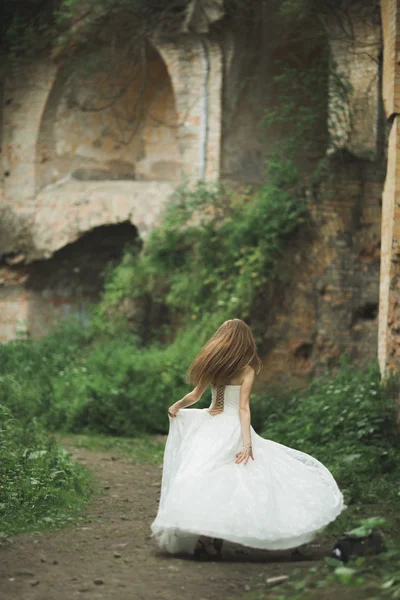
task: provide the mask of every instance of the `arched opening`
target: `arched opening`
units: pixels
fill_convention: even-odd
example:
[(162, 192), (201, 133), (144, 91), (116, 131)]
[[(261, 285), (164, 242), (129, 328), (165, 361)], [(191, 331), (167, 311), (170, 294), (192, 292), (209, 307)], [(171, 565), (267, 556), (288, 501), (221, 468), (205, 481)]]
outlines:
[(126, 56), (122, 50), (117, 51), (117, 60), (110, 61), (109, 46), (98, 49), (95, 56), (82, 54), (74, 63), (74, 68), (69, 75), (64, 68), (59, 74), (45, 108), (38, 137), (36, 185), (37, 189), (72, 178), (79, 181), (129, 180), (148, 181), (174, 181), (180, 178), (180, 158), (178, 144), (178, 132), (175, 99), (169, 75), (165, 63), (155, 48), (148, 43), (140, 58)]
[(142, 242), (137, 233), (137, 229), (128, 221), (119, 224), (99, 226), (84, 234), (80, 238), (57, 251), (50, 259), (37, 261), (25, 266), (24, 270), (25, 276), (23, 295), (27, 297), (28, 303), (26, 329), (33, 337), (39, 337), (54, 323), (73, 314), (78, 315), (83, 325), (88, 321), (88, 307), (99, 300), (104, 282), (103, 272), (110, 265), (119, 262), (126, 246), (136, 246), (141, 249)]

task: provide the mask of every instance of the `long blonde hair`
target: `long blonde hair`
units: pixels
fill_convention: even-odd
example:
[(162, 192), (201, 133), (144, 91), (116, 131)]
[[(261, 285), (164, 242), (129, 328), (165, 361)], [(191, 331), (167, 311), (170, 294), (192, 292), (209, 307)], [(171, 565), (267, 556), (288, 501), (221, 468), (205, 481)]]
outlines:
[(187, 379), (192, 385), (205, 384), (210, 384), (215, 387), (226, 385), (247, 365), (252, 365), (258, 373), (262, 364), (258, 355), (254, 338), (248, 325), (240, 319), (232, 319), (223, 323), (201, 350), (188, 370)]

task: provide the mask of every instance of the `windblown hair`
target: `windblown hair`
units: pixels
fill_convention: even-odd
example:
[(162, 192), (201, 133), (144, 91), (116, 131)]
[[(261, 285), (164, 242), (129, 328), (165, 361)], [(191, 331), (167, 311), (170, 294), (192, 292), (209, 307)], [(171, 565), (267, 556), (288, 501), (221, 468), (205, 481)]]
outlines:
[(246, 323), (238, 318), (224, 322), (201, 350), (188, 370), (187, 379), (192, 385), (205, 384), (210, 384), (215, 387), (227, 385), (245, 366), (250, 365), (259, 373), (262, 364), (257, 352), (256, 345), (250, 329)]

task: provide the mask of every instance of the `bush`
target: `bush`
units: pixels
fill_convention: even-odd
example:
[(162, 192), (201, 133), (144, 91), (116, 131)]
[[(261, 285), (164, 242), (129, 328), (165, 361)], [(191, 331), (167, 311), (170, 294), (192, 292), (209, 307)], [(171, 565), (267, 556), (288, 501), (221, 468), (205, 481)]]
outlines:
[(29, 420), (35, 417), (49, 430), (79, 431), (88, 430), (119, 435), (135, 435), (142, 432), (166, 432), (168, 427), (167, 407), (189, 390), (184, 380), (185, 368), (181, 358), (182, 351), (189, 361), (198, 346), (191, 337), (177, 337), (176, 343), (166, 348), (154, 345), (149, 348), (138, 347), (135, 336), (122, 334), (119, 338), (105, 338), (94, 341), (73, 324), (64, 324), (61, 329), (36, 342), (20, 340), (0, 347), (0, 401), (9, 408), (16, 417)]
[(21, 530), (37, 530), (44, 527), (54, 526), (66, 523), (74, 518), (87, 499), (90, 491), (90, 479), (88, 474), (81, 466), (70, 459), (68, 453), (58, 448), (54, 440), (49, 437), (35, 420), (23, 422), (12, 417), (11, 412), (0, 404), (0, 461), (1, 465), (0, 488), (0, 538)]
[(138, 348), (128, 342), (110, 340), (106, 343), (95, 345), (85, 359), (84, 366), (74, 367), (64, 371), (54, 382), (54, 396), (53, 413), (49, 412), (46, 420), (48, 426), (56, 426), (74, 431), (89, 430), (117, 435), (133, 435), (143, 432), (165, 432), (168, 425), (167, 408), (177, 396), (183, 395), (186, 391), (182, 376), (182, 370), (174, 363), (172, 353), (161, 349), (146, 350)]
[(136, 318), (136, 334), (141, 334), (141, 321), (147, 322), (147, 329), (154, 329), (159, 341), (172, 341), (167, 328), (151, 322), (157, 303), (162, 314), (162, 323), (174, 331), (197, 330), (204, 341), (225, 319), (233, 317), (249, 318), (253, 306), (267, 284), (279, 276), (280, 259), (287, 240), (303, 222), (304, 204), (299, 200), (296, 188), (297, 170), (290, 161), (274, 169), (274, 177), (251, 196), (245, 193), (236, 194), (221, 186), (208, 187), (202, 184), (193, 189), (182, 188), (168, 207), (161, 223), (150, 235), (142, 254), (138, 255), (136, 250), (128, 251), (121, 264), (108, 274), (103, 299), (96, 313), (95, 321), (99, 331), (115, 334), (116, 317), (121, 317), (121, 308), (133, 300), (141, 318)]
[(76, 321), (64, 322), (48, 335), (37, 341), (29, 340), (17, 340), (4, 344), (0, 344), (0, 403), (11, 409), (14, 416), (25, 420), (37, 416), (46, 414), (52, 410), (54, 399), (53, 388), (56, 375), (66, 369), (79, 362), (90, 341), (89, 332), (84, 330)]
[[(275, 182), (278, 177), (277, 171), (269, 182), (251, 196), (230, 192), (219, 186), (211, 188), (200, 185), (194, 190), (182, 189), (165, 214), (164, 220), (152, 234), (143, 253), (138, 255), (136, 249), (128, 251), (120, 265), (108, 273), (103, 300), (95, 310), (92, 324), (86, 331), (77, 323), (66, 323), (37, 342), (19, 341), (0, 346), (0, 401), (9, 407), (17, 417), (39, 417), (50, 430), (80, 431), (84, 429), (121, 435), (134, 435), (140, 432), (165, 432), (168, 425), (166, 408), (189, 390), (184, 381), (185, 371), (201, 346), (224, 320), (234, 316), (249, 317), (252, 307), (267, 283), (278, 277), (279, 261), (285, 242), (302, 220), (303, 206), (294, 194), (298, 173), (291, 162), (279, 168), (279, 187)], [(129, 328), (123, 308), (133, 300), (136, 305), (136, 328)], [(162, 324), (153, 322), (146, 310), (158, 304), (163, 315)], [(150, 344), (145, 336), (150, 330)]]
[(399, 501), (398, 491), (400, 482), (400, 442), (396, 422), (396, 407), (389, 387), (381, 384), (378, 365), (374, 365), (367, 371), (352, 371), (345, 360), (341, 369), (336, 375), (314, 380), (307, 389), (282, 402), (273, 398), (266, 399), (265, 408), (269, 413), (263, 428), (264, 436), (313, 455), (331, 469), (346, 492), (348, 502), (359, 501), (366, 503), (380, 501), (386, 497)]

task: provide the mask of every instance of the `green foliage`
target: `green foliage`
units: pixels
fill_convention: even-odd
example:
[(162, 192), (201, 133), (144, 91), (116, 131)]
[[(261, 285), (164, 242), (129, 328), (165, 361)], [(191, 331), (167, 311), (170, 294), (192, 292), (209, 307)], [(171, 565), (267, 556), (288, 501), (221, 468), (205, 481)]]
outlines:
[(186, 391), (178, 365), (173, 361), (173, 354), (158, 350), (146, 351), (133, 345), (128, 341), (110, 340), (106, 343), (95, 345), (80, 364), (58, 373), (54, 379), (53, 398), (53, 406), (46, 416), (47, 426), (77, 431), (84, 429), (119, 435), (135, 435), (141, 432), (164, 432), (167, 426), (166, 411), (171, 402), (171, 391), (180, 397)]
[[(280, 101), (266, 109), (262, 123), (263, 135), (273, 136), (274, 142), (268, 153), (267, 160), (273, 169), (290, 162), (299, 166), (302, 177), (307, 173), (310, 181), (318, 182), (324, 169), (329, 163), (327, 148), (332, 155), (342, 142), (343, 128), (351, 119), (349, 99), (352, 92), (352, 87), (347, 77), (339, 69), (329, 54), (326, 44), (317, 38), (304, 56), (291, 57), (289, 62), (277, 62), (278, 74), (272, 78), (270, 95), (272, 99), (277, 95)], [(275, 181), (280, 181), (275, 172)]]
[(188, 389), (184, 382), (181, 352), (186, 352), (187, 357), (193, 356), (195, 341), (188, 335), (183, 342), (178, 335), (177, 342), (166, 349), (153, 346), (147, 349), (137, 345), (133, 336), (128, 335), (92, 341), (89, 333), (72, 324), (64, 324), (60, 329), (36, 342), (21, 340), (0, 346), (0, 401), (8, 406), (17, 417), (30, 419), (36, 416), (52, 431), (62, 429), (72, 431), (90, 430), (121, 435), (135, 435), (143, 431), (156, 432), (165, 432), (168, 424), (165, 411), (175, 398), (182, 396)]
[(308, 4), (309, 4), (308, 0), (283, 0), (280, 4), (279, 11), (282, 16), (294, 16), (298, 17), (307, 13)]
[[(62, 56), (66, 65), (79, 46), (84, 52), (102, 47), (106, 43), (103, 33), (107, 24), (110, 31), (117, 31), (128, 39), (129, 50), (132, 51), (135, 42), (138, 47), (162, 25), (167, 29), (174, 20), (181, 18), (184, 11), (182, 4), (177, 8), (174, 3), (167, 4), (162, 0), (87, 0), (83, 3), (79, 0), (32, 0), (28, 3), (5, 0), (2, 25), (2, 35), (0, 41), (0, 53), (2, 60), (0, 76), (5, 76), (10, 69), (17, 71), (22, 63), (42, 54), (56, 53)], [(78, 63), (84, 63), (86, 59), (81, 56)]]
[(13, 418), (9, 410), (0, 404), (0, 461), (1, 465), (0, 488), (0, 538), (22, 530), (34, 530), (65, 524), (74, 519), (88, 498), (90, 478), (87, 472), (79, 465), (71, 461), (68, 454), (56, 446), (55, 441), (48, 436), (35, 420), (21, 421)]
[[(290, 579), (283, 587), (272, 596), (277, 600), (302, 600), (306, 598), (312, 600), (323, 597), (331, 598), (345, 594), (345, 598), (354, 598), (354, 600), (371, 600), (398, 599), (400, 595), (400, 574), (399, 565), (400, 549), (390, 542), (387, 551), (379, 555), (353, 558), (345, 567), (341, 562), (333, 559), (325, 559), (325, 564), (303, 570), (299, 569), (294, 570)], [(257, 597), (261, 600), (272, 597), (261, 593)]]
[[(271, 590), (265, 590), (265, 582), (260, 582), (255, 579), (252, 583), (253, 591), (244, 596), (244, 600), (265, 600), (269, 599), (282, 600), (316, 600), (340, 597), (355, 600), (374, 600), (395, 599), (400, 597), (400, 575), (399, 564), (400, 550), (398, 546), (398, 529), (394, 536), (385, 538), (386, 550), (378, 555), (373, 546), (365, 548), (365, 556), (353, 556), (346, 565), (337, 559), (325, 556), (324, 561), (317, 563), (310, 568), (298, 568), (294, 569), (285, 583)], [(378, 533), (383, 524), (387, 530), (390, 525), (385, 519), (376, 517), (358, 520), (358, 529), (368, 531), (377, 527)]]
[(353, 537), (357, 537), (364, 538), (368, 536), (377, 528), (387, 527), (391, 525), (385, 518), (381, 517), (371, 517), (367, 519), (363, 519), (357, 527), (347, 532), (345, 534)]
[(121, 264), (110, 274), (106, 283), (104, 296), (97, 315), (107, 327), (109, 316), (129, 299), (146, 302), (150, 297), (153, 303), (159, 303), (169, 316), (169, 321), (185, 329), (200, 320), (206, 337), (225, 319), (233, 316), (248, 318), (258, 294), (279, 275), (279, 261), (287, 240), (304, 220), (304, 204), (296, 194), (297, 171), (292, 162), (270, 165), (271, 180), (253, 194), (236, 194), (220, 186), (207, 186), (200, 184), (194, 189), (182, 188), (168, 207), (160, 226), (153, 231), (142, 254), (138, 256), (128, 252)]
[(400, 471), (398, 467), (400, 454), (399, 435), (395, 423), (395, 404), (391, 395), (380, 382), (379, 368), (376, 364), (367, 371), (352, 371), (344, 360), (338, 375), (313, 381), (306, 390), (281, 403), (274, 399), (269, 399), (269, 414), (264, 426), (264, 433), (267, 437), (314, 455), (333, 471), (346, 495), (348, 503), (355, 502), (374, 503), (383, 497), (398, 502), (400, 498), (394, 482), (400, 483)]
[[(320, 55), (311, 65), (301, 57), (296, 60), (292, 59), (292, 64), (277, 62), (278, 74), (274, 76), (272, 83), (274, 90), (278, 90), (279, 101), (275, 106), (269, 107), (265, 113), (262, 125), (266, 135), (275, 130), (279, 132), (275, 141), (272, 154), (279, 164), (283, 155), (288, 160), (293, 160), (299, 157), (299, 148), (302, 149), (301, 158), (308, 157), (319, 144), (319, 152), (326, 148), (327, 134), (325, 125), (327, 113), (328, 79), (329, 69), (326, 50), (323, 46), (318, 48)], [(285, 130), (291, 132), (285, 135)]]
[(28, 419), (34, 416), (46, 414), (52, 410), (54, 398), (54, 375), (72, 367), (89, 342), (89, 332), (84, 330), (78, 323), (73, 321), (61, 325), (50, 334), (37, 341), (29, 340), (18, 340), (5, 344), (0, 344), (0, 403), (9, 407), (17, 418)]

